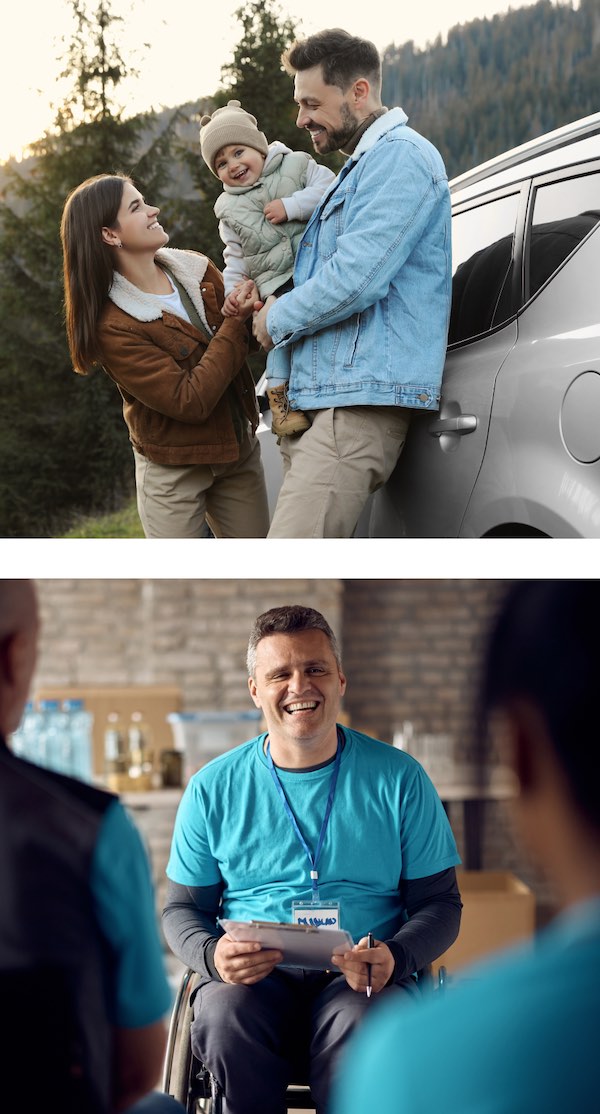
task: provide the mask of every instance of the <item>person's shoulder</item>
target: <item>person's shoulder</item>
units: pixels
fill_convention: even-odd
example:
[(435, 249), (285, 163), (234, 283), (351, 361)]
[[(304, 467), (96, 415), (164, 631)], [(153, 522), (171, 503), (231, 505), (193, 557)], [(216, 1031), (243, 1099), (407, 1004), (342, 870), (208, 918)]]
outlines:
[(358, 753), (362, 755), (367, 754), (370, 759), (374, 759), (392, 766), (403, 766), (409, 769), (419, 769), (418, 763), (406, 752), (388, 742), (351, 728), (343, 728), (347, 735), (352, 741)]
[(285, 157), (288, 154), (293, 153), (291, 148), (286, 144), (278, 140), (276, 140), (269, 144), (268, 151), (265, 162), (267, 164), (274, 156), (279, 154)]
[(13, 776), (31, 796), (32, 808), (34, 799), (53, 798), (63, 809), (73, 812), (84, 812), (101, 815), (117, 800), (116, 796), (106, 789), (49, 769), (40, 767), (23, 759), (10, 755)]
[(445, 177), (445, 169), (440, 152), (428, 138), (413, 128), (408, 124), (406, 115), (402, 109), (389, 111), (388, 115), (397, 112), (401, 114), (391, 128), (382, 137), (392, 144), (399, 143), (403, 144), (407, 153), (414, 161), (423, 164), (432, 171), (435, 177)]

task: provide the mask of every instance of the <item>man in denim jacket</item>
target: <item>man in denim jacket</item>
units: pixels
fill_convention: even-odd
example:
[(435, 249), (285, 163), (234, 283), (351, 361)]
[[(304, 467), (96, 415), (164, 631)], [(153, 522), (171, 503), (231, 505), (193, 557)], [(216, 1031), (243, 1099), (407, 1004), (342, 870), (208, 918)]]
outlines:
[(295, 99), (299, 106), (297, 126), (308, 129), (317, 155), (340, 150), (348, 160), (308, 222), (296, 259), (293, 290), (277, 298), (269, 297), (254, 318), (254, 334), (265, 349), (288, 347), (291, 361), (290, 406), (307, 411), (313, 424), (302, 436), (282, 438), (284, 479), (269, 537), (350, 537), (369, 495), (390, 477), (404, 445), (411, 409), (438, 410), (451, 297), (450, 197), (444, 164), (433, 145), (406, 125), (407, 115), (399, 108), (387, 110), (380, 101), (381, 65), (375, 45), (338, 29), (324, 31), (294, 44), (282, 57), (287, 71), (295, 75)]

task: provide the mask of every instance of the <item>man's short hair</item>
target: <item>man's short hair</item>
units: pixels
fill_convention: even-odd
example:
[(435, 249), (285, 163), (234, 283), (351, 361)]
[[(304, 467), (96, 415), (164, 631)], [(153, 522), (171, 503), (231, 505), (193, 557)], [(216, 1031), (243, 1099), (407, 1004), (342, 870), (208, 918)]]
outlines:
[(316, 630), (322, 631), (328, 639), (338, 667), (341, 669), (341, 656), (336, 638), (329, 624), (322, 614), (315, 609), (299, 605), (288, 605), (270, 609), (257, 617), (252, 627), (248, 643), (247, 660), (248, 675), (254, 678), (256, 669), (256, 647), (263, 638), (276, 634), (293, 634), (305, 631)]
[(339, 27), (318, 32), (304, 40), (297, 40), (282, 54), (281, 61), (286, 71), (293, 76), (296, 72), (306, 70), (318, 65), (322, 66), (323, 81), (327, 84), (337, 86), (345, 92), (354, 81), (361, 77), (367, 78), (375, 91), (379, 92), (381, 85), (381, 63), (378, 50), (372, 42), (352, 35)]

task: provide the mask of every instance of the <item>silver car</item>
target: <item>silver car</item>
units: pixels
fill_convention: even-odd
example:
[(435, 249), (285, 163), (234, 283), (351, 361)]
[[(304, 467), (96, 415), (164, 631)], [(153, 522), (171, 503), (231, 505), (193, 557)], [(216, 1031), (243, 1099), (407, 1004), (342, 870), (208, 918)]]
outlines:
[(448, 348), (439, 413), (414, 413), (404, 453), (390, 481), (370, 499), (356, 531), (360, 537), (600, 537), (600, 112), (526, 144), (452, 180), (453, 294)]
[[(600, 537), (600, 112), (512, 150), (451, 181), (454, 291), (440, 412), (414, 413), (404, 453), (389, 482), (369, 499), (354, 534), (361, 537)], [(281, 478), (280, 465), (269, 443), (266, 463), (272, 504)], [(263, 446), (271, 435), (264, 426)]]

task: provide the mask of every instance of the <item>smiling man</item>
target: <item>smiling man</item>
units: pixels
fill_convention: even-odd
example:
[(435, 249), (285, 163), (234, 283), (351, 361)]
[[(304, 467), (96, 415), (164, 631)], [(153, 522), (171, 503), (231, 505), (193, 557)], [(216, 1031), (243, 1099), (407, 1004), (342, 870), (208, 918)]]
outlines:
[(297, 126), (309, 132), (317, 156), (340, 150), (348, 160), (313, 213), (299, 246), (294, 273), (294, 289), (277, 297), (269, 297), (254, 316), (254, 334), (265, 349), (289, 349), (291, 365), (288, 393), (290, 406), (305, 411), (313, 424), (301, 437), (284, 437), (280, 443), (285, 477), (268, 537), (351, 537), (368, 496), (389, 478), (403, 449), (412, 410), (438, 410), (446, 346), (451, 294), (450, 196), (443, 160), (434, 145), (407, 125), (407, 116), (400, 107), (389, 110), (381, 103), (381, 64), (375, 44), (334, 28), (294, 43), (281, 60), (294, 79), (294, 96), (298, 106)]
[[(340, 705), (347, 686), (336, 638), (324, 617), (313, 609), (296, 605), (271, 609), (256, 619), (248, 646), (249, 693), (263, 713), (267, 731), (209, 763), (192, 777), (180, 805), (167, 872), (169, 880), (164, 922), (166, 938), (178, 958), (201, 974), (192, 1033), (193, 1051), (211, 1070), (224, 1092), (226, 1114), (282, 1114), (286, 1086), (301, 1074), (308, 1080), (318, 1112), (326, 1110), (331, 1079), (341, 1047), (371, 1004), (366, 990), (405, 998), (420, 993), (413, 975), (444, 951), (457, 936), (461, 908), (454, 869), (460, 858), (437, 792), (418, 763), (404, 752), (339, 724)], [(279, 966), (282, 953), (235, 941), (217, 927), (217, 918), (300, 923), (307, 904), (316, 917), (350, 932), (355, 946), (325, 972)], [(373, 948), (367, 948), (367, 933), (373, 933)]]

